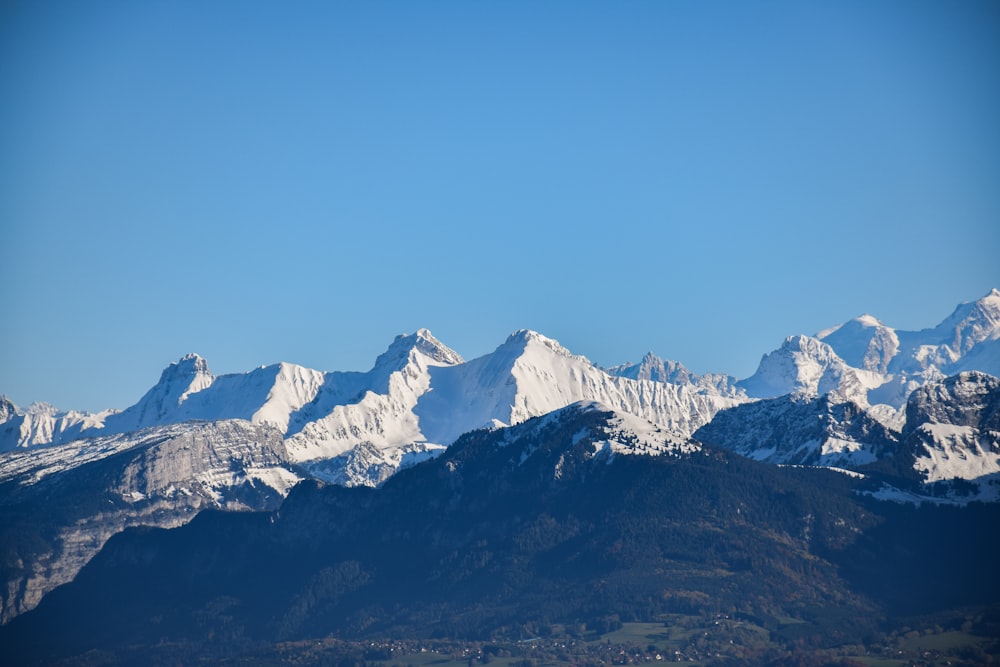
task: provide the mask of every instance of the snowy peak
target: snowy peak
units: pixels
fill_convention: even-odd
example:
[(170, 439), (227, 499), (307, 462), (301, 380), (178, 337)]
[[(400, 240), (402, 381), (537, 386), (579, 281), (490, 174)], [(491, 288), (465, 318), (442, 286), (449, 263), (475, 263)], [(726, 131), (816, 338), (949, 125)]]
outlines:
[(899, 351), (888, 368), (889, 372), (917, 374), (936, 370), (948, 376), (963, 370), (980, 370), (1000, 375), (1000, 308), (1000, 291), (993, 289), (987, 294), (978, 300), (961, 304), (936, 327), (919, 331), (898, 331)]
[(196, 353), (189, 353), (181, 358), (178, 362), (173, 363), (165, 369), (164, 374), (173, 373), (187, 375), (195, 375), (209, 372), (207, 361), (202, 357)]
[(558, 356), (572, 358), (577, 357), (557, 341), (532, 330), (522, 329), (512, 333), (502, 345), (497, 349), (496, 353), (504, 353), (514, 356), (518, 356), (531, 350), (544, 354), (552, 353)]
[(19, 411), (16, 405), (11, 401), (10, 401), (6, 395), (0, 395), (0, 425), (19, 415)]
[(816, 338), (831, 346), (847, 365), (857, 370), (882, 375), (883, 388), (868, 397), (875, 402), (885, 402), (898, 407), (904, 405), (907, 394), (918, 386), (965, 370), (978, 370), (1000, 375), (1000, 290), (994, 289), (978, 300), (961, 304), (937, 326), (919, 331), (893, 330), (871, 315), (864, 315), (818, 333)]
[(818, 333), (815, 337), (827, 344), (848, 364), (856, 368), (882, 373), (886, 373), (890, 362), (899, 350), (899, 340), (896, 332), (871, 315), (864, 314), (838, 326)]
[(523, 330), (514, 333), (492, 353), (457, 366), (431, 369), (431, 389), (421, 397), (415, 409), (422, 433), (430, 442), (448, 444), (470, 429), (514, 425), (581, 401), (596, 401), (620, 411), (641, 417), (679, 434), (687, 434), (710, 419), (718, 409), (736, 404), (740, 400), (713, 390), (612, 376), (597, 367), (584, 357), (573, 354), (557, 342), (533, 331)]
[(847, 366), (831, 347), (818, 339), (802, 335), (787, 337), (779, 349), (763, 356), (755, 374), (739, 383), (751, 397), (768, 398), (791, 394), (822, 394), (836, 389)]
[(694, 375), (680, 363), (675, 361), (662, 359), (652, 352), (648, 352), (642, 358), (638, 364), (624, 364), (605, 369), (605, 371), (612, 375), (638, 380), (646, 380), (658, 382), (668, 382), (676, 384), (694, 384)]
[(178, 403), (183, 401), (188, 395), (195, 393), (209, 386), (214, 378), (210, 371), (206, 360), (200, 356), (192, 353), (184, 356), (179, 361), (171, 363), (161, 374), (160, 380), (151, 392), (159, 390), (165, 395), (176, 396)]
[(108, 433), (118, 433), (171, 422), (171, 416), (190, 395), (200, 392), (211, 386), (215, 378), (211, 373), (205, 359), (196, 354), (188, 354), (176, 362), (171, 363), (161, 374), (160, 380), (134, 405), (107, 420), (105, 424)]
[(431, 333), (427, 328), (419, 328), (414, 335), (414, 348), (422, 354), (443, 365), (451, 365), (463, 363), (464, 359), (455, 351), (445, 345), (435, 337)]
[(954, 355), (959, 356), (966, 354), (978, 343), (1000, 337), (1000, 291), (994, 288), (991, 292), (975, 302), (962, 304), (934, 330), (942, 336), (942, 343), (948, 346)]
[(692, 372), (679, 362), (660, 358), (652, 352), (648, 352), (637, 365), (629, 363), (602, 369), (610, 375), (635, 380), (674, 384), (714, 392), (735, 398), (745, 398), (744, 392), (736, 387), (737, 378), (719, 373), (711, 373), (699, 375)]
[(432, 371), (463, 365), (462, 357), (439, 341), (426, 329), (421, 329), (413, 334), (397, 336), (386, 352), (379, 356), (373, 368), (368, 373), (332, 373), (327, 375), (315, 399), (292, 416), (287, 434), (290, 454), (297, 462), (316, 461), (340, 456), (363, 443), (380, 450), (428, 442), (421, 430), (414, 409), (419, 399), (430, 387)]
[(463, 359), (458, 353), (446, 346), (433, 336), (429, 330), (422, 328), (411, 334), (398, 334), (387, 350), (378, 357), (371, 373), (387, 374), (401, 370), (414, 361), (414, 355), (419, 354), (428, 359), (434, 365), (451, 365), (463, 363)]

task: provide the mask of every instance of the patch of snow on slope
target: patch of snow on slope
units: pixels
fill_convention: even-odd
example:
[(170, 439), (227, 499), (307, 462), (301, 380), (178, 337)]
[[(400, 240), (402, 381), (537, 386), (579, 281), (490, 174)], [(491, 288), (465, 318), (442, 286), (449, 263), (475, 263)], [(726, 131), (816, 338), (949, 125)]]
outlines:
[(969, 426), (960, 426), (949, 424), (925, 423), (918, 428), (930, 437), (935, 447), (924, 446), (924, 451), (918, 454), (914, 467), (925, 474), (927, 483), (956, 478), (971, 480), (991, 474), (1000, 473), (1000, 456), (993, 452), (984, 451), (980, 445), (977, 429)]
[[(701, 449), (700, 445), (693, 440), (679, 437), (669, 432), (647, 420), (628, 413), (614, 412), (614, 416), (607, 421), (607, 439), (600, 442), (600, 446), (606, 446), (611, 452), (621, 454), (652, 455), (691, 453)], [(592, 409), (603, 411), (608, 409), (597, 403), (592, 403)]]
[(829, 437), (822, 443), (821, 452), (821, 460), (837, 460), (842, 465), (864, 465), (878, 460), (876, 454), (865, 443), (834, 437)]

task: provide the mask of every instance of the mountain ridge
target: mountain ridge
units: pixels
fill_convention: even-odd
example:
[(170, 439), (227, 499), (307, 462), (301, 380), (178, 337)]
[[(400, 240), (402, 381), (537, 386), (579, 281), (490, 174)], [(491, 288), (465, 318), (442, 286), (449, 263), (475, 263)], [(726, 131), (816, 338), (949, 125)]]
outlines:
[[(14, 505), (31, 495), (30, 489), (77, 478), (76, 468), (106, 471), (88, 492), (110, 498), (118, 525), (178, 525), (190, 519), (191, 501), (168, 506), (182, 487), (198, 497), (197, 508), (260, 510), (283, 498), (296, 482), (310, 479), (347, 486), (382, 486), (398, 471), (440, 456), (468, 432), (505, 430), (573, 406), (596, 406), (646, 434), (632, 439), (654, 455), (670, 454), (665, 445), (649, 445), (649, 432), (692, 452), (700, 446), (692, 436), (720, 449), (774, 464), (837, 467), (872, 478), (872, 497), (906, 502), (966, 504), (976, 500), (1000, 500), (1000, 452), (993, 408), (976, 404), (976, 396), (1000, 396), (1000, 380), (972, 370), (951, 381), (932, 363), (911, 372), (885, 373), (899, 357), (899, 333), (867, 315), (812, 336), (793, 336), (763, 358), (756, 374), (742, 381), (719, 374), (694, 375), (681, 364), (647, 354), (641, 362), (602, 369), (539, 332), (516, 330), (492, 352), (467, 361), (424, 329), (397, 336), (367, 372), (322, 372), (283, 362), (241, 373), (214, 376), (204, 358), (192, 353), (163, 369), (158, 382), (127, 410), (85, 415), (38, 404), (23, 411), (7, 398), (0, 399), (0, 489)], [(67, 580), (95, 553), (107, 534), (60, 561), (64, 543), (80, 543), (82, 534), (57, 521), (39, 541), (8, 532), (2, 547), (28, 557), (13, 557), (4, 568), (2, 621), (31, 607), (52, 587)], [(960, 305), (942, 324), (923, 331), (927, 359), (947, 353), (951, 369), (991, 357), (1000, 340), (1000, 294), (996, 289), (981, 300)], [(188, 450), (166, 449), (175, 460), (128, 466), (156, 440), (187, 443)], [(173, 496), (147, 479), (176, 468)], [(25, 573), (23, 565), (44, 552), (50, 571)], [(921, 416), (936, 410), (944, 417), (911, 417), (910, 402), (923, 400)], [(57, 496), (51, 508), (57, 518), (74, 514)], [(159, 498), (156, 519), (144, 509), (152, 497)], [(47, 520), (33, 508), (27, 513), (43, 526)], [(608, 439), (608, 457), (622, 443)], [(73, 520), (93, 523), (100, 512)], [(967, 351), (954, 357), (948, 344)]]

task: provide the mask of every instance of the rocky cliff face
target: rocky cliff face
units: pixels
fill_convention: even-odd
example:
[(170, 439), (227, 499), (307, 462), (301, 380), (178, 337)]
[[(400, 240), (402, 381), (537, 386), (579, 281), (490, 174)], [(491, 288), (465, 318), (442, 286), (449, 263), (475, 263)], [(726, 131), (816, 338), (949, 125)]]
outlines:
[(977, 372), (967, 372), (920, 388), (912, 394), (907, 405), (907, 420), (904, 435), (905, 441), (916, 457), (915, 467), (931, 482), (953, 479), (971, 480), (997, 477), (1000, 473), (1000, 378)]
[(0, 542), (3, 546), (0, 563), (3, 579), (0, 590), (0, 622), (35, 607), (45, 593), (73, 578), (111, 536), (130, 526), (142, 525), (169, 528), (184, 524), (202, 509), (258, 510), (275, 508), (299, 477), (288, 465), (280, 431), (272, 427), (236, 420), (210, 423), (195, 423), (152, 428), (125, 437), (115, 436), (74, 443), (80, 457), (88, 462), (55, 472), (46, 462), (58, 453), (54, 447), (24, 453), (0, 477)]
[(720, 412), (710, 423), (695, 432), (694, 437), (704, 443), (733, 451), (752, 459), (777, 464), (810, 465), (841, 467), (853, 469), (873, 462), (897, 449), (899, 434), (883, 424), (857, 403), (830, 394), (819, 397), (790, 395), (743, 405)]

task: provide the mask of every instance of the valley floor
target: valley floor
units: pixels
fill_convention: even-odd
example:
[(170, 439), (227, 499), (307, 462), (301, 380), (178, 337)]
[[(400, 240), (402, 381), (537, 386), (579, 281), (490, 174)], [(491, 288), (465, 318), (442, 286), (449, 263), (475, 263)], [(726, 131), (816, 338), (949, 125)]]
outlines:
[(723, 614), (708, 616), (671, 615), (652, 622), (619, 623), (609, 617), (610, 629), (601, 633), (559, 625), (540, 628), (540, 636), (518, 641), (471, 641), (431, 639), (341, 641), (330, 637), (266, 645), (241, 636), (200, 643), (167, 643), (118, 651), (93, 651), (57, 662), (58, 667), (87, 667), (129, 665), (218, 665), (226, 667), (271, 667), (305, 665), (348, 667), (540, 667), (633, 665), (675, 663), (713, 667), (752, 665), (783, 667), (973, 667), (1000, 663), (1000, 608), (959, 610), (907, 622), (866, 638), (863, 642), (820, 648), (800, 628), (806, 624), (796, 619), (733, 617)]

